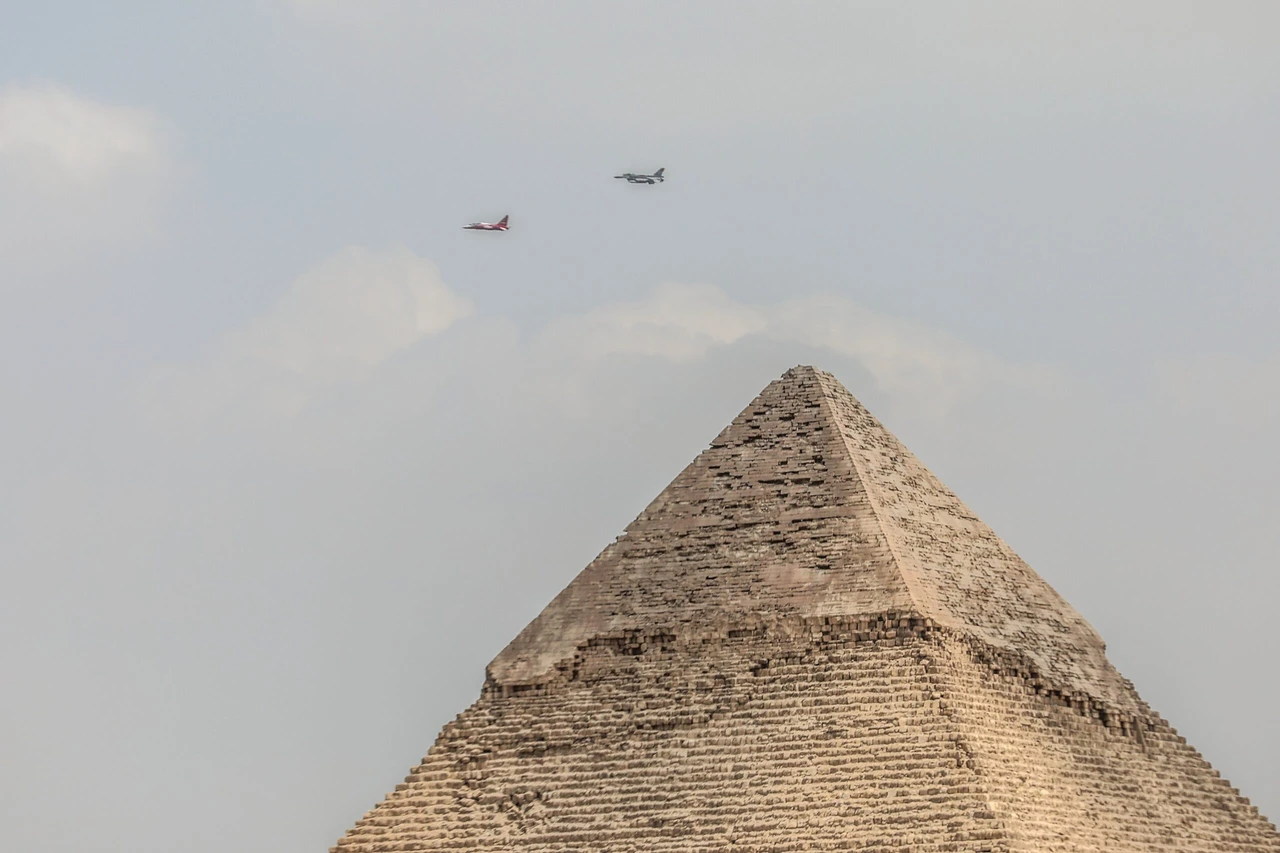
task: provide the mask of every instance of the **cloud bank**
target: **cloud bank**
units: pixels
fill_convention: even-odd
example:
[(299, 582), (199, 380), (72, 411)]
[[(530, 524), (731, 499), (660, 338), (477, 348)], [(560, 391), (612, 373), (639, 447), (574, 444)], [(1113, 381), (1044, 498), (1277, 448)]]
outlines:
[(151, 238), (162, 227), (164, 211), (182, 174), (160, 118), (147, 110), (100, 103), (51, 82), (0, 88), (0, 287), (20, 287), (68, 270), (80, 271), (101, 258), (128, 251)]
[(12, 86), (0, 91), (0, 166), (34, 180), (51, 189), (59, 185), (83, 186), (102, 183), (132, 169), (148, 169), (165, 157), (157, 118), (146, 111), (134, 108), (104, 105), (86, 99), (60, 86), (46, 83), (23, 87)]
[(360, 381), (393, 356), (428, 337), (437, 335), (471, 313), (471, 303), (448, 289), (435, 265), (402, 248), (380, 251), (351, 246), (326, 259), (296, 278), (288, 292), (268, 311), (227, 336), (207, 364), (168, 368), (152, 376), (144, 389), (144, 401), (152, 417), (171, 426), (194, 426), (225, 416), (286, 417), (298, 414), (316, 394), (331, 386)]
[[(633, 302), (613, 304), (552, 322), (531, 344), (532, 363), (538, 366), (544, 389), (558, 383), (561, 393), (582, 389), (579, 379), (609, 358), (648, 357), (678, 364), (691, 362), (751, 337), (823, 351), (854, 360), (866, 370), (880, 391), (939, 414), (997, 384), (1042, 392), (1062, 385), (1066, 379), (1045, 366), (1015, 365), (928, 326), (879, 313), (840, 295), (805, 296), (769, 303), (741, 303), (716, 286), (667, 283), (656, 287), (648, 298)], [(575, 395), (579, 408), (589, 405), (584, 394)]]
[[(602, 305), (580, 314), (557, 318), (526, 339), (507, 340), (502, 356), (510, 373), (521, 378), (509, 390), (537, 407), (552, 404), (583, 418), (619, 401), (593, 381), (618, 361), (654, 360), (674, 365), (688, 364), (750, 339), (829, 353), (859, 363), (882, 393), (938, 414), (997, 385), (1044, 392), (1066, 381), (1047, 367), (1012, 364), (928, 326), (881, 314), (840, 295), (809, 296), (766, 303), (741, 302), (714, 284), (663, 283), (640, 300)], [(173, 427), (205, 425), (230, 417), (232, 421), (290, 419), (331, 391), (369, 379), (392, 358), (447, 330), (473, 313), (471, 303), (444, 284), (435, 265), (403, 248), (381, 251), (352, 246), (321, 262), (297, 278), (287, 293), (268, 311), (226, 336), (206, 363), (164, 369), (151, 376), (142, 394), (153, 420)], [(487, 316), (455, 345), (452, 355), (440, 353), (430, 370), (464, 375), (470, 354), (507, 319)]]

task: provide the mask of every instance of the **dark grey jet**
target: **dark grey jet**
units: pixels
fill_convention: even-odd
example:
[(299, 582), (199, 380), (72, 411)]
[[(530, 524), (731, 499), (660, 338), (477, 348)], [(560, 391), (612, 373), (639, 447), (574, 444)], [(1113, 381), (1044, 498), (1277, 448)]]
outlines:
[(659, 168), (656, 172), (651, 175), (642, 174), (626, 173), (614, 177), (624, 179), (631, 183), (653, 184), (664, 181), (664, 168)]

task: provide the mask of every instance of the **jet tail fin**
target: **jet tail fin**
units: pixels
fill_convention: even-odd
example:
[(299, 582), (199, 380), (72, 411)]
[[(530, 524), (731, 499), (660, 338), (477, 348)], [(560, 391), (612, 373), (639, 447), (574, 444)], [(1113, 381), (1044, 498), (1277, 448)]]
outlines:
[(658, 168), (654, 174), (654, 177), (662, 177), (664, 172), (664, 168)]
[(509, 217), (505, 214), (497, 224), (501, 226), (507, 226)]

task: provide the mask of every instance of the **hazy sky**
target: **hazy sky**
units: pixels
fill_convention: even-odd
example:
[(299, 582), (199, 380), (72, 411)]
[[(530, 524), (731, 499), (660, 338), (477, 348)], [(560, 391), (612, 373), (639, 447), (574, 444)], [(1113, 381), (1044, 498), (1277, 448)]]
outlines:
[[(1258, 2), (415, 3), (366, 1), (91, 2), (0, 3), (0, 807), (0, 848), (33, 851), (301, 853), (326, 849), (424, 755), (442, 724), (477, 698), (485, 664), (769, 381), (799, 362), (829, 369), (1094, 624), (1139, 692), (1272, 819), (1280, 818), (1280, 690), (1271, 622), (1280, 590), (1280, 286), (1280, 3)], [(662, 166), (666, 185), (630, 187), (611, 175)], [(459, 225), (506, 214), (509, 234), (464, 233)]]

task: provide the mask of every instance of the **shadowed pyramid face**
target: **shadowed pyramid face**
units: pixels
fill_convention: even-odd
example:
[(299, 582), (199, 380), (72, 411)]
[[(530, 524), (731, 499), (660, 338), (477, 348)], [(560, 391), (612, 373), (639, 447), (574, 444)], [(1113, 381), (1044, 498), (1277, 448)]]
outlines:
[(1280, 850), (1280, 835), (1159, 718), (1108, 663), (1098, 634), (828, 374), (801, 366), (773, 383), (489, 665), (483, 697), (443, 731), (422, 764), (338, 844), (339, 850), (915, 850)]

